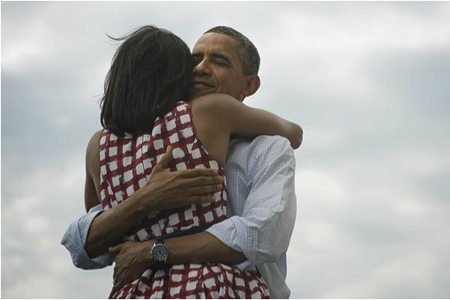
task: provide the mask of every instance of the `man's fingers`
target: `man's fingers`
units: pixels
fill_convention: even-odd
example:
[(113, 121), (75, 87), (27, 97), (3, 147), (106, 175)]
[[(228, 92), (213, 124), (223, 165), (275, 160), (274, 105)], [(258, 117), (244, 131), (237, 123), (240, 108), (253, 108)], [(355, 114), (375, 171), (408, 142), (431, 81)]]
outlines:
[(214, 195), (197, 195), (193, 196), (185, 197), (184, 202), (189, 205), (193, 204), (210, 203), (215, 201), (216, 199)]
[(118, 283), (121, 277), (121, 274), (119, 274), (119, 270), (117, 266), (117, 263), (114, 269), (113, 280), (114, 284)]
[(111, 291), (109, 296), (108, 299), (113, 299), (114, 294), (116, 293), (118, 289), (117, 289), (116, 285), (114, 285), (112, 290)]
[(125, 243), (124, 243), (117, 245), (113, 247), (109, 247), (108, 250), (109, 252), (114, 253), (119, 253), (123, 247)]
[(120, 280), (114, 279), (113, 284), (113, 288), (110, 294), (109, 298), (112, 298), (113, 295), (122, 288), (124, 287), (124, 283)]
[(221, 191), (224, 185), (220, 184), (210, 184), (212, 185), (207, 185), (195, 186), (187, 188), (183, 190), (183, 194), (187, 196), (201, 195), (210, 194)]
[(111, 299), (113, 295), (118, 291), (124, 287), (125, 287), (126, 283), (122, 280), (115, 280), (114, 283), (113, 288), (110, 295), (110, 297)]
[(169, 145), (166, 150), (166, 152), (154, 168), (152, 172), (161, 172), (165, 170), (168, 166), (168, 164), (173, 158), (173, 150), (171, 146)]
[(179, 182), (178, 186), (184, 189), (188, 189), (192, 187), (200, 186), (204, 186), (221, 184), (224, 182), (224, 178), (220, 176), (199, 176), (201, 177), (190, 178), (186, 178)]
[(109, 296), (109, 299), (112, 299), (114, 295), (120, 288), (118, 284), (116, 283), (115, 283), (111, 292)]

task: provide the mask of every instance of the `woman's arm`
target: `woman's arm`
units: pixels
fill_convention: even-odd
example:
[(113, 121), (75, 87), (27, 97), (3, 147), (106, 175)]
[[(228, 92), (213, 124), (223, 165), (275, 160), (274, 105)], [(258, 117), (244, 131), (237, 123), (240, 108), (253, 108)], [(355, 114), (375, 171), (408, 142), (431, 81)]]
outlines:
[(99, 193), (100, 163), (99, 152), (99, 147), (102, 131), (97, 131), (91, 138), (88, 144), (86, 152), (86, 170), (85, 193), (85, 207), (87, 212), (93, 207), (97, 206), (100, 202)]
[[(221, 130), (228, 130), (230, 134), (233, 134), (244, 137), (253, 138), (259, 135), (279, 135), (285, 137), (290, 141), (292, 148), (296, 149), (301, 145), (303, 136), (303, 130), (299, 125), (281, 118), (274, 114), (264, 110), (249, 107), (229, 95), (221, 94), (212, 94), (194, 100), (193, 102), (199, 102), (196, 105), (201, 107), (201, 112), (210, 114), (210, 122), (220, 124)], [(209, 126), (215, 126), (213, 123)]]

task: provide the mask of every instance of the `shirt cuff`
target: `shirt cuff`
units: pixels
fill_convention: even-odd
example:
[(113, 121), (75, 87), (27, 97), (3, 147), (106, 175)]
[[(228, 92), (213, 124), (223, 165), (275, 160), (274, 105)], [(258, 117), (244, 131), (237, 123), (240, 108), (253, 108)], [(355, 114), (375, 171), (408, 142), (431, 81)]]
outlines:
[(257, 245), (257, 235), (251, 233), (241, 229), (239, 233), (237, 233), (238, 228), (246, 229), (251, 231), (251, 227), (239, 226), (234, 222), (240, 223), (242, 220), (242, 218), (234, 216), (214, 225), (207, 229), (207, 231), (218, 239), (227, 246), (239, 252), (243, 253), (247, 260), (235, 265), (238, 269), (243, 270), (256, 270), (255, 265), (247, 258), (251, 258), (254, 251), (250, 248), (246, 249), (240, 245), (244, 244), (239, 241), (247, 241), (254, 240), (249, 243), (251, 245)]
[(92, 259), (90, 258), (85, 249), (88, 232), (94, 218), (98, 216), (102, 211), (91, 210), (85, 215), (71, 224), (62, 239), (61, 244), (66, 247), (70, 254), (74, 265), (79, 268), (84, 269), (94, 269), (103, 268), (112, 264), (115, 258), (114, 254), (107, 253)]

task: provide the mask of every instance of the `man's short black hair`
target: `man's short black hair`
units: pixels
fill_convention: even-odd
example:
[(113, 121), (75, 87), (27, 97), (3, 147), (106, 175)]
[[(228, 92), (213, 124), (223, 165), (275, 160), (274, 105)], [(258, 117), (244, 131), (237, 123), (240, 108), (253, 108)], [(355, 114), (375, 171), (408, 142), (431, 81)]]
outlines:
[(204, 33), (216, 33), (223, 34), (229, 36), (234, 39), (239, 43), (240, 47), (240, 54), (243, 65), (243, 70), (245, 75), (258, 74), (260, 63), (260, 57), (258, 52), (256, 48), (252, 42), (245, 36), (241, 33), (232, 28), (225, 26), (217, 26), (212, 28)]

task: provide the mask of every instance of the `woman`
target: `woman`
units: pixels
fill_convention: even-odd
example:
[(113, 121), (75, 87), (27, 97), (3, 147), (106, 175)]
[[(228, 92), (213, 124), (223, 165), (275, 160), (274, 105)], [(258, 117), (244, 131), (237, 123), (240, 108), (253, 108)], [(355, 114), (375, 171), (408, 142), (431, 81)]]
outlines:
[[(198, 168), (209, 168), (218, 169), (219, 174), (224, 176), (223, 168), (231, 134), (252, 138), (261, 134), (277, 134), (287, 137), (295, 148), (299, 146), (301, 139), (301, 128), (268, 112), (249, 108), (230, 96), (219, 94), (209, 95), (187, 102), (190, 86), (192, 63), (190, 51), (183, 41), (168, 31), (149, 26), (138, 29), (128, 36), (116, 53), (105, 84), (105, 92), (102, 102), (101, 122), (105, 130), (96, 133), (91, 141), (99, 141), (88, 146), (88, 153), (100, 154), (100, 166), (94, 166), (87, 161), (88, 179), (94, 183), (96, 192), (86, 192), (87, 207), (100, 202), (105, 210), (121, 203), (144, 187), (154, 167), (169, 147), (173, 148), (173, 159), (168, 166), (171, 171)], [(232, 298), (269, 297), (267, 286), (258, 274), (247, 272), (222, 264), (183, 265), (166, 266), (146, 270), (141, 277), (114, 293), (112, 297), (129, 298), (144, 297), (171, 298), (200, 297), (215, 298), (219, 297)], [(203, 229), (226, 218), (226, 189), (223, 183), (221, 190), (213, 195), (212, 202), (173, 209), (166, 209), (162, 206), (156, 209), (128, 232), (125, 241), (136, 240), (141, 242), (176, 234), (188, 234), (196, 230)]]

